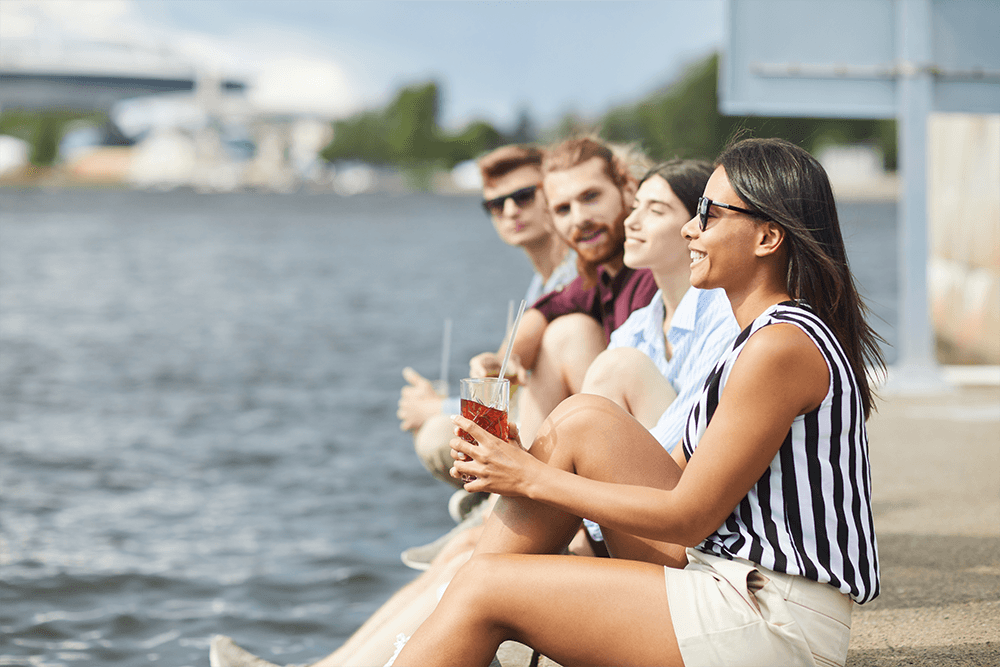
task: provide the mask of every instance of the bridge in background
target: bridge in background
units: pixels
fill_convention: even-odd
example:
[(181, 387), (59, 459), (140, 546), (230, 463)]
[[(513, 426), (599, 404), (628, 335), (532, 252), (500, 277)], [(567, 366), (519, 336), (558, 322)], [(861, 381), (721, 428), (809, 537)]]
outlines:
[(0, 45), (0, 109), (62, 109), (78, 111), (109, 111), (116, 102), (126, 99), (166, 93), (187, 92), (197, 93), (208, 100), (245, 93), (246, 84), (238, 79), (203, 73), (184, 57), (167, 48), (153, 48), (142, 44), (75, 41), (65, 40), (47, 44), (41, 40), (4, 40)]
[[(126, 99), (162, 93), (183, 92), (194, 92), (200, 84), (197, 78), (193, 76), (179, 78), (98, 73), (72, 73), (11, 71), (0, 67), (0, 109), (64, 109), (78, 111), (109, 111), (116, 102)], [(217, 86), (220, 94), (242, 93), (245, 89), (245, 83), (235, 80), (217, 80), (209, 84)]]

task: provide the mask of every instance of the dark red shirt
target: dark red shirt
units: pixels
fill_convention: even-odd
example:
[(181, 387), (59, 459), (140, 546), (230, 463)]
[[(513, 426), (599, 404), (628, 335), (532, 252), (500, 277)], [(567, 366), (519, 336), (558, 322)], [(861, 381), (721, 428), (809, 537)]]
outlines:
[(610, 341), (611, 333), (623, 323), (632, 312), (649, 304), (658, 289), (652, 274), (648, 269), (632, 269), (624, 266), (613, 279), (602, 267), (598, 267), (598, 283), (592, 289), (584, 289), (582, 276), (562, 288), (542, 296), (532, 307), (540, 311), (549, 323), (560, 316), (577, 312), (588, 314), (601, 324), (605, 332), (606, 343)]

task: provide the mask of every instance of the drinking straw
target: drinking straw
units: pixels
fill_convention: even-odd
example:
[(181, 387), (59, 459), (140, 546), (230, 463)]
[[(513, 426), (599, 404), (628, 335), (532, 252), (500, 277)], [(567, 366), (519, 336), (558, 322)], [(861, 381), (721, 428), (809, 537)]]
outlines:
[(498, 378), (503, 378), (507, 363), (510, 357), (513, 345), (513, 341), (522, 316), (525, 308), (526, 302), (522, 298), (517, 315), (510, 330), (505, 355), (498, 374)]
[(452, 321), (449, 317), (444, 320), (444, 328), (442, 348), (442, 354), (440, 370), (440, 381), (442, 386), (446, 387), (448, 379), (448, 371), (450, 352), (450, 345)]
[(506, 324), (505, 335), (507, 340), (509, 340), (514, 317), (514, 300), (509, 300), (508, 304), (508, 308)]

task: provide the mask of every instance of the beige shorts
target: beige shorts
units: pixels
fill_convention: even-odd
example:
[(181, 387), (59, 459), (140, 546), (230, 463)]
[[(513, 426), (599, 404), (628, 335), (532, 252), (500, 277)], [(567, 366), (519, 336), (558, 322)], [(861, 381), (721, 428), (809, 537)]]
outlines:
[(728, 560), (689, 548), (687, 552), (689, 563), (684, 569), (665, 568), (665, 578), (671, 617), (685, 667), (745, 666), (750, 667), (815, 666), (844, 665), (848, 652), (853, 601), (834, 587), (797, 576), (778, 573), (741, 559)]

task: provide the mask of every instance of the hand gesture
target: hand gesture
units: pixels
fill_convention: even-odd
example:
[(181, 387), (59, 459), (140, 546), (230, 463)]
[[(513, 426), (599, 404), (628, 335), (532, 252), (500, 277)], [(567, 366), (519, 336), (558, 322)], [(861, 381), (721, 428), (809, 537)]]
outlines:
[(420, 428), (427, 419), (441, 412), (442, 398), (435, 391), (432, 383), (410, 367), (405, 367), (402, 373), (408, 384), (402, 388), (401, 395), (398, 405), (397, 416), (400, 420), (400, 430), (414, 431)]

